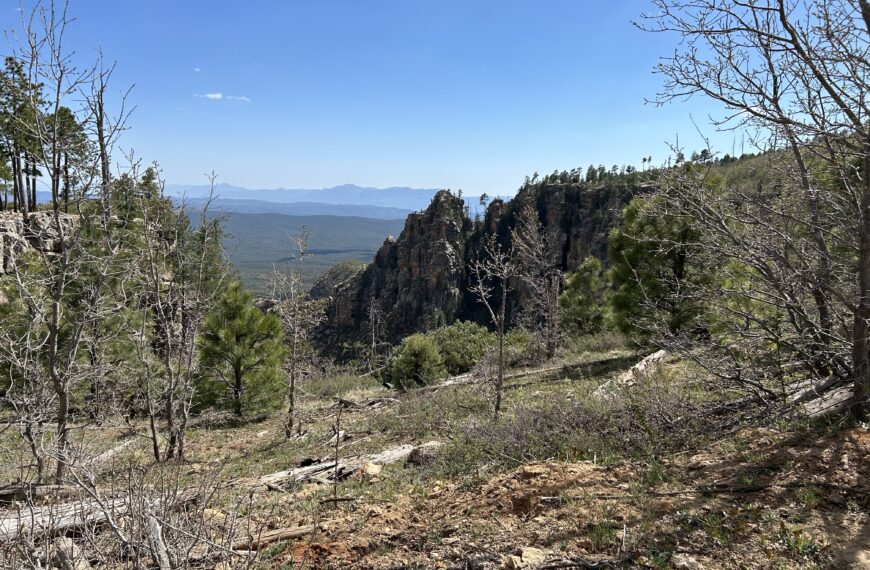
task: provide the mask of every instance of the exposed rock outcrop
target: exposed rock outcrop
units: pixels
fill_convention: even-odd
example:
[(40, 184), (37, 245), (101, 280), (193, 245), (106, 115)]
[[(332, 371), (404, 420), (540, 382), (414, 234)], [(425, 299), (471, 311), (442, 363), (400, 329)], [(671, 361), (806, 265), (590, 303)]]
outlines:
[[(22, 214), (13, 212), (0, 212), (0, 275), (11, 272), (14, 261), (25, 251), (29, 249), (39, 252), (49, 253), (58, 252), (60, 235), (51, 211), (32, 212), (26, 220)], [(62, 231), (69, 233), (74, 227), (78, 217), (70, 214), (60, 213), (59, 218)]]
[(575, 269), (587, 256), (606, 258), (608, 233), (619, 223), (622, 209), (635, 194), (645, 191), (645, 187), (617, 181), (611, 184), (593, 186), (583, 183), (548, 184), (527, 185), (510, 201), (495, 200), (488, 206), (484, 220), (470, 220), (463, 200), (447, 191), (438, 192), (427, 210), (409, 215), (403, 231), (397, 239), (387, 239), (370, 265), (365, 270), (335, 288), (327, 312), (327, 319), (318, 334), (322, 346), (335, 350), (362, 338), (368, 329), (368, 310), (372, 303), (377, 304), (384, 316), (380, 329), (381, 337), (394, 342), (411, 333), (462, 319), (486, 322), (486, 315), (469, 289), (471, 263), (475, 259), (481, 243), (494, 234), (500, 243), (507, 245), (518, 215), (526, 205), (531, 205), (537, 213), (553, 247), (554, 260), (564, 271)]
[(461, 287), (465, 273), (465, 248), (475, 225), (466, 215), (463, 201), (446, 191), (440, 191), (426, 211), (409, 214), (402, 234), (396, 239), (388, 238), (377, 253), (373, 263), (357, 276), (336, 288), (328, 309), (328, 317), (320, 336), (337, 342), (353, 339), (361, 332), (372, 300), (377, 303), (384, 314), (383, 329), (390, 338), (398, 338), (416, 330), (425, 329), (437, 315), (452, 316), (459, 312), (463, 298)]

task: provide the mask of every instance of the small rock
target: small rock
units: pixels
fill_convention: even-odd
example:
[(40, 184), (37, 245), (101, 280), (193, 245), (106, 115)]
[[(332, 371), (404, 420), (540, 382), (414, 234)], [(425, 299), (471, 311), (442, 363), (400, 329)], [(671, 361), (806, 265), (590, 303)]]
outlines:
[(370, 476), (375, 476), (379, 475), (382, 471), (382, 466), (377, 464), (367, 462), (363, 465), (362, 470), (363, 473)]
[(407, 463), (416, 466), (424, 466), (431, 465), (436, 459), (439, 447), (441, 447), (441, 443), (432, 441), (422, 445), (412, 450), (407, 460)]
[(683, 553), (676, 553), (671, 558), (670, 562), (675, 569), (692, 570), (703, 570), (704, 566), (698, 561), (690, 555)]
[(856, 553), (854, 557), (853, 567), (857, 570), (870, 570), (870, 549), (865, 549)]
[(544, 475), (548, 472), (548, 467), (541, 465), (527, 465), (522, 467), (518, 474), (520, 479), (527, 480), (535, 478)]
[(530, 547), (525, 547), (520, 549), (520, 554), (522, 561), (524, 564), (533, 566), (541, 564), (545, 561), (546, 557), (545, 553), (541, 549)]
[(515, 570), (519, 569), (536, 567), (544, 562), (546, 558), (545, 553), (539, 549), (531, 547), (524, 547), (517, 550), (515, 554), (504, 557), (502, 561), (503, 568)]

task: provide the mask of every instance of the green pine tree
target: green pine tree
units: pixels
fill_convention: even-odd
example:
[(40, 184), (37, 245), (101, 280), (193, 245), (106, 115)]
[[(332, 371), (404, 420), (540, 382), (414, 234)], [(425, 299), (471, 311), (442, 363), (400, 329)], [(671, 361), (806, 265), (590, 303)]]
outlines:
[(599, 332), (602, 328), (604, 322), (607, 287), (604, 280), (601, 261), (594, 257), (589, 257), (573, 272), (567, 276), (565, 289), (559, 298), (559, 306), (563, 330), (569, 335), (575, 337)]
[[(281, 327), (279, 319), (273, 315), (265, 313), (254, 305), (252, 295), (244, 290), (239, 282), (228, 287), (212, 313), (205, 320), (200, 341), (201, 358), (205, 369), (214, 373), (211, 382), (229, 389), (231, 407), (236, 416), (241, 416), (244, 409), (256, 409), (274, 402), (273, 394), (279, 393), (278, 387), (280, 370), (285, 351), (281, 343)], [(221, 404), (221, 397), (214, 393), (214, 384), (206, 388), (206, 400), (211, 396), (216, 404)]]
[(700, 266), (692, 246), (699, 238), (689, 219), (680, 214), (677, 206), (672, 207), (673, 214), (663, 215), (653, 208), (653, 200), (662, 200), (662, 197), (634, 199), (623, 212), (623, 226), (610, 234), (608, 255), (611, 265), (608, 275), (612, 286), (611, 304), (615, 325), (622, 331), (642, 341), (661, 322), (670, 333), (690, 329), (705, 310), (695, 294), (709, 279), (713, 268)]

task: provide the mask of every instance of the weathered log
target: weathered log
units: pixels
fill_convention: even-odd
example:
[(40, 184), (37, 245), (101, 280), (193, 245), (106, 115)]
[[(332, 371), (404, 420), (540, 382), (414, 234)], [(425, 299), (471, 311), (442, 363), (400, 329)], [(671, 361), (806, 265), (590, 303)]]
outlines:
[(619, 376), (604, 383), (593, 392), (593, 397), (600, 400), (606, 400), (612, 398), (618, 389), (631, 388), (650, 375), (658, 368), (660, 364), (669, 354), (664, 350), (660, 350), (647, 356)]
[(317, 529), (316, 525), (306, 525), (304, 526), (278, 529), (261, 533), (259, 536), (252, 537), (233, 543), (232, 550), (237, 551), (244, 550), (255, 551), (260, 549), (265, 546), (281, 541), (294, 539), (311, 534)]
[[(58, 536), (91, 527), (99, 526), (110, 522), (110, 517), (115, 520), (129, 513), (129, 500), (125, 497), (97, 499), (91, 499), (59, 504), (40, 506), (23, 506), (14, 512), (0, 513), (0, 543), (13, 541), (24, 533), (31, 537)], [(179, 493), (172, 501), (174, 505), (182, 505), (197, 500), (198, 489), (189, 489)]]
[(139, 441), (136, 437), (132, 437), (123, 441), (114, 447), (94, 457), (88, 461), (89, 464), (94, 466), (103, 464), (110, 463), (114, 460), (116, 456), (127, 450)]
[(25, 483), (0, 486), (0, 504), (6, 504), (18, 501), (22, 502), (42, 498), (68, 498), (82, 495), (81, 490), (76, 487), (64, 485)]
[(15, 540), (20, 534), (27, 534), (31, 536), (58, 535), (88, 527), (106, 523), (110, 512), (114, 517), (128, 512), (127, 502), (121, 499), (110, 499), (102, 503), (92, 500), (37, 507), (20, 508), (17, 512), (0, 515), (0, 542), (9, 542)]
[(326, 483), (333, 482), (336, 476), (340, 481), (359, 471), (368, 463), (383, 465), (393, 463), (407, 459), (415, 449), (439, 447), (442, 443), (433, 441), (419, 446), (408, 444), (401, 445), (376, 454), (351, 456), (339, 459), (337, 469), (335, 459), (323, 459), (316, 463), (288, 470), (281, 471), (260, 477), (252, 485), (252, 490), (280, 488), (283, 484), (294, 483), (313, 482)]

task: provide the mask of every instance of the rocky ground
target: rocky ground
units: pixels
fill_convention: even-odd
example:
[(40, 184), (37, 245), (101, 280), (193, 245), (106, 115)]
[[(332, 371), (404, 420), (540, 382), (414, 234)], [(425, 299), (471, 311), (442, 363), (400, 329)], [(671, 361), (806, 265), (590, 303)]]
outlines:
[[(431, 481), (422, 493), (400, 494), (387, 502), (368, 499), (364, 490), (353, 503), (323, 513), (321, 533), (289, 545), (273, 559), (277, 567), (293, 567), (305, 558), (314, 567), (347, 568), (556, 568), (613, 567), (692, 568), (870, 568), (870, 479), (870, 431), (854, 428), (840, 433), (780, 433), (770, 430), (747, 430), (705, 452), (677, 456), (662, 463), (652, 475), (647, 465), (627, 463), (599, 465), (592, 462), (566, 463), (553, 461), (529, 464), (470, 486), (447, 481)], [(369, 479), (367, 485), (377, 486), (381, 481)]]

